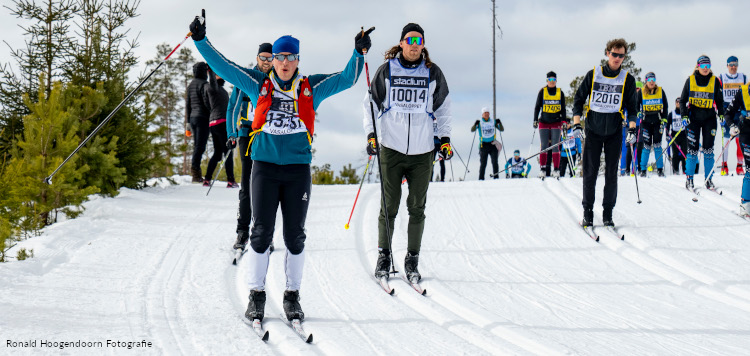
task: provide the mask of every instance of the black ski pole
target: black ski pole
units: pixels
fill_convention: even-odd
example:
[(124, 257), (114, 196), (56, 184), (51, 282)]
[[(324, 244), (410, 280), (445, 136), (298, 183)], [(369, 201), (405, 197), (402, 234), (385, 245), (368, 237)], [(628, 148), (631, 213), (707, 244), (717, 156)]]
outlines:
[[(637, 191), (637, 203), (640, 204), (642, 203), (639, 192), (638, 181), (637, 179), (638, 173), (634, 174), (636, 187)], [(634, 157), (635, 154), (633, 146), (633, 144), (631, 144), (630, 143), (631, 153)]]
[(465, 167), (467, 170), (468, 168), (468, 167), (464, 161), (462, 159), (460, 155), (456, 149), (454, 148), (456, 147), (452, 147), (453, 152), (458, 156), (462, 163)]
[[(364, 63), (366, 74), (368, 90), (373, 128), (373, 137), (375, 141), (378, 170), (378, 174), (380, 177), (381, 203), (382, 203), (386, 232), (388, 239), (389, 250), (391, 254), (393, 254), (392, 247), (392, 236), (389, 225), (389, 213), (387, 206), (382, 171), (382, 166), (380, 152), (380, 146), (377, 134), (377, 129), (372, 94), (371, 84), (369, 74), (369, 68), (367, 60), (367, 49), (363, 49)], [(393, 258), (391, 258), (391, 274), (399, 273), (395, 269)], [(371, 27), (367, 32), (373, 31), (376, 27)], [(363, 36), (365, 32), (362, 27)]]
[(183, 40), (148, 74), (118, 105), (92, 132), (88, 135), (68, 157), (44, 180), (47, 184), (51, 185), (52, 178), (75, 154), (93, 137), (103, 128), (119, 110), (143, 85), (171, 56), (192, 34), (190, 31)]
[(465, 181), (466, 174), (467, 174), (469, 170), (468, 167), (469, 163), (470, 165), (471, 154), (473, 150), (473, 146), (475, 139), (477, 135), (477, 131), (475, 131), (475, 133), (473, 137), (472, 142), (470, 149), (469, 156), (467, 159), (467, 162), (465, 171), (462, 181)]
[(208, 196), (211, 190), (211, 189), (215, 182), (220, 172), (231, 153), (231, 151), (229, 151), (223, 158), (219, 167), (214, 175), (214, 176), (211, 182), (208, 190), (206, 196)]

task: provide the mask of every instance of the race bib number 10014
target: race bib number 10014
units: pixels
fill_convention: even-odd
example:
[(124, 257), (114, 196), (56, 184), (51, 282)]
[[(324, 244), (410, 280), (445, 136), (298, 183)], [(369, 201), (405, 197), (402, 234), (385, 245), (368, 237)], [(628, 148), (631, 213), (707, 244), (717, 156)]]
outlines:
[(399, 111), (412, 113), (425, 112), (428, 99), (428, 78), (423, 77), (393, 76), (391, 80), (390, 96), (391, 108)]

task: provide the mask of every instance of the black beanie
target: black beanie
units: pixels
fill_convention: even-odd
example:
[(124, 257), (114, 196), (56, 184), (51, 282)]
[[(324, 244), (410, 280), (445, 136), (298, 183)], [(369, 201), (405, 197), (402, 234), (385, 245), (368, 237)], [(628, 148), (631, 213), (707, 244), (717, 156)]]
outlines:
[(547, 78), (551, 78), (552, 77), (556, 78), (557, 77), (555, 72), (553, 71), (551, 71), (547, 73)]
[(415, 23), (410, 23), (405, 26), (404, 27), (402, 31), (400, 40), (403, 40), (405, 35), (409, 32), (415, 31), (421, 34), (424, 39), (424, 31), (421, 26)]
[(273, 53), (272, 48), (273, 47), (271, 43), (262, 43), (259, 47), (258, 54), (265, 52), (269, 53)]

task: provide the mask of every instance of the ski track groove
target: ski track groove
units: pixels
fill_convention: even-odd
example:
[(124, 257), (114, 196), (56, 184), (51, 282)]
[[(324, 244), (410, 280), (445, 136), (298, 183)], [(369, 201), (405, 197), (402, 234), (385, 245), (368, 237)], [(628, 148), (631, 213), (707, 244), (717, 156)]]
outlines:
[[(400, 278), (392, 278), (391, 283), (396, 280), (402, 281), (398, 285), (402, 286), (393, 297), (434, 323), (461, 338), (485, 350), (491, 354), (496, 354), (503, 349), (486, 345), (495, 344), (495, 340), (487, 338), (480, 344), (446, 325), (450, 323), (450, 318), (446, 317), (442, 320), (438, 320), (440, 314), (437, 309), (444, 309), (446, 315), (454, 315), (481, 330), (487, 332), (520, 349), (539, 355), (560, 355), (565, 354), (541, 344), (502, 325), (511, 322), (501, 319), (490, 312), (477, 306), (469, 308), (464, 305), (470, 302), (465, 299), (458, 303), (444, 291), (453, 291), (440, 283), (440, 287), (436, 287), (437, 283), (433, 283), (434, 279), (429, 283), (422, 283), (423, 287), (429, 291), (426, 296), (418, 296), (408, 284)], [(361, 222), (357, 242), (357, 247), (364, 271), (375, 283), (375, 279), (370, 272), (371, 266), (375, 266), (375, 260), (368, 259), (365, 244), (365, 224)], [(373, 210), (378, 214), (360, 214), (359, 219), (364, 220), (363, 216), (379, 216), (380, 204), (380, 194), (377, 194), (377, 202), (371, 203), (371, 193), (366, 200), (366, 212)], [(402, 217), (406, 209), (399, 209), (400, 214), (395, 220), (401, 220), (400, 225), (405, 232), (407, 218)], [(369, 231), (378, 231), (378, 222), (375, 218), (374, 228), (370, 226)], [(374, 283), (380, 294), (385, 293)], [(434, 293), (435, 289), (442, 290), (443, 293)], [(493, 315), (492, 320), (482, 315)], [(424, 305), (431, 301), (434, 305)], [(393, 250), (391, 255), (395, 257), (395, 250)], [(401, 297), (403, 292), (408, 297)], [(398, 229), (394, 229), (394, 236), (398, 230)], [(371, 221), (368, 225), (373, 225)]]
[[(676, 285), (691, 291), (697, 294), (734, 307), (746, 311), (750, 312), (750, 303), (747, 302), (694, 278), (686, 273), (676, 269), (668, 264), (663, 262), (643, 251), (624, 241), (620, 241), (619, 238), (613, 235), (606, 229), (599, 228), (594, 229), (609, 238), (601, 240), (599, 244), (604, 246), (630, 261)], [(566, 203), (567, 207), (573, 212), (575, 204), (570, 201), (571, 197), (575, 196), (575, 192), (571, 191), (565, 184), (560, 184), (567, 192), (565, 197), (562, 192), (558, 192), (553, 189), (550, 190)]]

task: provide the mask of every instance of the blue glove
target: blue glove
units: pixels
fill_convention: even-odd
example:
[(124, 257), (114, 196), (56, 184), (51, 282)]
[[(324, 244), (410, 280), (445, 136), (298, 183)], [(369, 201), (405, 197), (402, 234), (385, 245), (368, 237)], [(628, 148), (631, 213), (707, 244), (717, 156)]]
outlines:
[(640, 120), (642, 120), (644, 116), (643, 113), (644, 112), (638, 112), (637, 114), (637, 118)]

